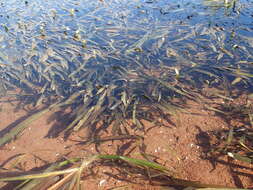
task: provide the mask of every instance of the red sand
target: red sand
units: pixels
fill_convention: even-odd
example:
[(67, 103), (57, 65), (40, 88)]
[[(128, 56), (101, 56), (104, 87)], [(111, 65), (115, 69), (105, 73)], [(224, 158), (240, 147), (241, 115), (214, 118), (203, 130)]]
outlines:
[[(175, 171), (180, 178), (199, 181), (206, 183), (236, 187), (242, 187), (247, 188), (252, 187), (253, 181), (253, 168), (251, 164), (246, 167), (241, 163), (237, 161), (232, 161), (228, 162), (228, 157), (219, 158), (225, 163), (231, 163), (229, 165), (218, 163), (214, 169), (212, 165), (208, 160), (202, 159), (203, 151), (209, 148), (208, 138), (208, 131), (212, 130), (227, 129), (230, 127), (223, 119), (215, 115), (213, 111), (207, 111), (200, 105), (194, 102), (188, 101), (186, 110), (195, 114), (179, 113), (170, 117), (170, 122), (162, 120), (163, 126), (154, 126), (150, 123), (143, 121), (147, 132), (146, 134), (138, 132), (135, 134), (144, 135), (146, 148), (146, 153), (156, 156), (158, 163), (165, 165)], [(55, 118), (49, 122), (49, 119), (52, 113), (48, 113), (41, 118), (34, 122), (15, 140), (5, 145), (0, 148), (0, 176), (7, 172), (25, 172), (45, 165), (54, 162), (65, 155), (68, 158), (85, 156), (98, 153), (94, 145), (76, 145), (75, 140), (85, 140), (86, 131), (82, 130), (77, 133), (70, 136), (65, 142), (62, 136), (55, 138), (47, 138), (46, 136), (53, 125), (61, 125), (62, 118)], [(89, 176), (83, 180), (83, 185), (89, 189), (108, 189), (124, 185), (133, 189), (151, 190), (160, 189), (149, 185), (134, 185), (126, 181), (114, 178), (108, 175), (108, 172), (120, 177), (116, 169), (103, 166), (93, 169), (98, 173), (94, 176)], [(0, 114), (0, 131), (18, 121), (28, 114), (23, 110), (15, 111), (16, 103), (10, 103), (5, 97), (0, 104), (1, 111)], [(137, 144), (131, 144), (129, 140), (102, 143), (99, 147), (100, 153), (112, 154), (116, 154), (118, 149), (127, 153)], [(135, 148), (129, 155), (131, 157), (140, 158), (139, 150)], [(19, 163), (16, 165), (17, 159), (10, 159), (19, 154), (25, 154), (19, 158)], [(239, 125), (241, 122), (232, 121), (232, 125)], [(0, 183), (0, 188), (6, 189), (5, 185)], [(232, 163), (239, 167), (230, 167)], [(104, 132), (104, 137), (111, 134)]]

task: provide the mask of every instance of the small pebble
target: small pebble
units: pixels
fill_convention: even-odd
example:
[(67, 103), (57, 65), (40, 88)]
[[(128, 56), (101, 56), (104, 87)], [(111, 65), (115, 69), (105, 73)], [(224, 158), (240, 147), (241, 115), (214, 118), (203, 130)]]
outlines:
[(101, 186), (105, 184), (106, 182), (106, 180), (104, 179), (99, 182), (99, 186)]

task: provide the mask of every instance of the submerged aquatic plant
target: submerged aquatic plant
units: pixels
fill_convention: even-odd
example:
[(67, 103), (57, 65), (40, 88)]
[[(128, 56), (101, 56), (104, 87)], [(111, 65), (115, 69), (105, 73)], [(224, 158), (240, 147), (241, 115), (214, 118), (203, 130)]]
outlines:
[[(72, 159), (72, 161), (79, 162), (79, 166), (74, 167), (62, 170), (59, 170), (61, 167), (70, 163), (70, 160), (68, 161), (61, 162), (50, 167), (44, 172), (42, 173), (27, 175), (12, 177), (0, 178), (0, 182), (25, 181), (17, 186), (21, 190), (41, 187), (41, 183), (46, 183), (41, 179), (45, 178), (47, 182), (48, 181), (53, 178), (60, 175), (66, 175), (47, 187), (50, 190), (55, 190), (64, 188), (73, 189), (77, 190), (82, 188), (80, 181), (83, 180), (83, 175), (91, 164), (98, 160), (104, 161), (111, 162), (115, 164), (120, 163), (118, 166), (120, 170), (128, 170), (128, 174), (136, 177), (142, 175), (145, 179), (149, 179), (154, 185), (159, 186), (172, 186), (191, 187), (195, 189), (201, 188), (202, 189), (208, 188), (209, 189), (230, 189), (229, 187), (225, 187), (217, 185), (209, 184), (204, 184), (194, 181), (185, 180), (177, 178), (171, 174), (170, 170), (163, 166), (154, 162), (122, 156), (116, 155), (96, 155), (88, 158), (80, 159)], [(49, 171), (53, 169), (51, 168), (58, 169), (57, 171)]]
[[(233, 159), (241, 161), (249, 164), (253, 164), (253, 146), (252, 142), (253, 136), (252, 125), (253, 127), (252, 118), (253, 111), (252, 104), (248, 104), (239, 106), (232, 103), (228, 104), (225, 104), (219, 107), (220, 110), (223, 110), (223, 118), (229, 122), (230, 129), (226, 130), (222, 130), (210, 131), (213, 136), (212, 142), (210, 142), (212, 148), (207, 152), (207, 158), (215, 160), (218, 160), (220, 156), (226, 155)], [(241, 127), (231, 125), (231, 120), (238, 120), (243, 123), (243, 126), (239, 126)]]
[[(22, 5), (7, 1), (1, 7), (6, 15), (0, 18), (1, 23), (0, 30), (0, 96), (8, 96), (11, 90), (18, 92), (15, 96), (19, 101), (20, 109), (30, 105), (39, 110), (3, 135), (0, 140), (0, 146), (10, 141), (16, 137), (32, 122), (48, 112), (71, 110), (68, 115), (69, 122), (62, 126), (60, 132), (64, 132), (67, 136), (72, 132), (87, 127), (90, 132), (87, 143), (94, 143), (118, 139), (139, 139), (143, 138), (129, 133), (129, 126), (133, 125), (135, 130), (141, 130), (145, 131), (144, 120), (150, 121), (159, 127), (159, 121), (156, 116), (167, 118), (179, 111), (184, 111), (184, 103), (189, 99), (202, 102), (202, 90), (203, 86), (219, 88), (221, 93), (214, 95), (228, 100), (232, 99), (230, 92), (235, 88), (252, 91), (253, 63), (251, 29), (246, 21), (238, 16), (241, 11), (245, 12), (244, 17), (251, 18), (250, 11), (253, 5), (243, 6), (237, 1), (226, 2), (222, 1), (204, 1), (211, 3), (206, 5), (195, 4), (173, 1), (118, 1), (114, 0), (104, 1), (69, 1), (42, 1), (26, 2)], [(50, 189), (58, 189), (65, 185), (70, 189), (75, 187), (79, 189), (80, 180), (84, 170), (92, 163), (100, 159), (114, 162), (118, 161), (123, 162), (140, 171), (151, 181), (157, 180), (160, 185), (172, 184), (177, 185), (199, 187), (211, 187), (199, 183), (178, 179), (170, 174), (167, 168), (152, 162), (115, 155), (98, 155), (87, 159), (72, 159), (51, 167), (43, 173), (10, 178), (1, 178), (0, 181), (25, 181), (15, 188), (31, 189), (45, 183), (39, 179), (67, 174), (60, 179), (53, 179), (54, 184)], [(251, 131), (245, 130), (245, 135), (233, 129), (228, 132), (227, 142), (219, 151), (239, 160), (252, 161), (252, 136)], [(209, 15), (209, 4), (233, 10), (229, 18), (217, 14), (214, 20)], [(106, 138), (100, 138), (101, 131), (109, 128), (114, 136)], [(61, 170), (61, 166), (76, 162), (82, 163), (77, 167)], [(224, 114), (226, 110), (208, 108), (214, 111)], [(241, 149), (250, 151), (241, 155)], [(193, 6), (197, 9), (196, 13), (192, 12)], [(232, 19), (238, 19), (235, 24)], [(253, 116), (250, 112), (251, 123)], [(173, 101), (177, 98), (181, 101)]]
[[(90, 136), (97, 136), (99, 132), (98, 125), (105, 125), (104, 129), (113, 125), (112, 130), (113, 134), (127, 134), (128, 131), (125, 126), (127, 120), (131, 120), (137, 129), (144, 129), (141, 121), (146, 120), (156, 122), (152, 114), (164, 112), (168, 114), (174, 114), (176, 110), (182, 110), (179, 103), (172, 102), (175, 97), (198, 100), (202, 83), (206, 84), (220, 86), (225, 80), (232, 81), (233, 86), (243, 84), (244, 89), (252, 86), (252, 57), (250, 49), (251, 39), (239, 34), (231, 50), (231, 44), (225, 42), (230, 38), (230, 33), (215, 25), (211, 27), (205, 23), (193, 25), (187, 21), (175, 20), (170, 25), (162, 19), (168, 14), (160, 14), (160, 22), (155, 24), (155, 18), (159, 12), (150, 12), (150, 17), (140, 16), (138, 11), (142, 7), (136, 6), (136, 2), (127, 3), (123, 6), (118, 1), (107, 1), (108, 6), (99, 1), (94, 4), (77, 5), (67, 1), (63, 8), (59, 1), (53, 4), (49, 2), (41, 3), (36, 1), (33, 6), (33, 15), (29, 12), (32, 8), (27, 3), (23, 13), (18, 16), (19, 22), (15, 21), (17, 10), (6, 3), (10, 24), (6, 23), (1, 31), (1, 42), (6, 47), (0, 54), (0, 93), (8, 95), (9, 89), (20, 89), (16, 97), (20, 102), (19, 106), (32, 105), (42, 109), (10, 131), (0, 140), (0, 145), (9, 141), (19, 133), (32, 121), (49, 111), (71, 109), (70, 122), (67, 126), (62, 127), (62, 131), (68, 134), (72, 131), (76, 131), (87, 126), (91, 132)], [(150, 10), (163, 7), (163, 3), (143, 4)], [(178, 9), (174, 14), (182, 14), (176, 1), (171, 7)], [(121, 14), (112, 10), (121, 7)], [(191, 10), (186, 4), (184, 9)], [(129, 10), (129, 6), (136, 7)], [(206, 11), (204, 7), (199, 11)], [(140, 18), (134, 20), (135, 16)], [(47, 7), (52, 7), (49, 11)], [(233, 36), (237, 33), (234, 31)]]

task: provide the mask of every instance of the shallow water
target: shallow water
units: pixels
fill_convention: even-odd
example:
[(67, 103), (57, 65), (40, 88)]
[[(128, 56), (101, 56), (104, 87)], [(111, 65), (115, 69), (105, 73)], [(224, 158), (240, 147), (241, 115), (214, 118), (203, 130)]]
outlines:
[[(154, 153), (154, 158), (159, 158), (159, 162), (164, 160), (168, 168), (182, 165), (186, 174), (184, 179), (242, 187), (252, 184), (252, 172), (250, 167), (241, 167), (239, 163), (225, 162), (226, 167), (217, 166), (217, 170), (201, 157), (202, 153), (213, 152), (209, 159), (214, 161), (220, 151), (236, 160), (252, 163), (253, 87), (253, 0), (228, 0), (228, 4), (221, 0), (57, 0), (1, 0), (0, 7), (0, 121), (1, 172), (14, 169), (24, 171), (43, 166), (47, 163), (54, 162), (64, 155), (64, 159), (89, 154), (98, 154), (97, 145), (102, 146), (104, 152), (133, 156), (142, 155), (148, 156)], [(89, 188), (101, 183), (102, 175), (99, 175), (99, 183), (89, 182)], [(82, 146), (91, 143), (96, 144), (96, 152), (93, 146)], [(82, 128), (87, 128), (79, 133), (71, 133)], [(31, 184), (22, 183), (26, 189)], [(141, 138), (145, 139), (145, 144), (141, 143)], [(147, 172), (149, 181), (152, 175)], [(122, 142), (114, 144), (116, 139)], [(14, 189), (7, 185), (5, 189)], [(74, 134), (74, 138), (66, 138)], [(105, 141), (110, 144), (101, 144)]]
[(2, 95), (8, 94), (8, 90), (18, 88), (22, 90), (18, 95), (25, 104), (32, 104), (36, 106), (43, 104), (50, 104), (56, 100), (64, 101), (72, 95), (78, 92), (83, 92), (77, 102), (71, 107), (84, 104), (83, 111), (77, 110), (74, 116), (84, 113), (83, 117), (90, 121), (105, 113), (117, 110), (122, 113), (123, 117), (132, 117), (136, 125), (141, 125), (134, 114), (138, 115), (138, 104), (148, 104), (156, 102), (167, 101), (168, 97), (181, 96), (190, 97), (191, 93), (180, 84), (188, 84), (201, 89), (204, 82), (210, 85), (219, 85), (225, 81), (232, 84), (231, 88), (238, 88), (252, 92), (253, 62), (253, 2), (248, 0), (231, 0), (226, 3), (222, 1), (202, 0), (193, 0), (169, 1), (161, 0), (129, 1), (125, 0), (95, 1), (78, 0), (74, 1), (67, 0), (61, 1), (22, 1), (12, 0), (10, 1), (2, 1), (0, 8), (0, 91)]
[[(46, 49), (51, 48), (64, 57), (70, 67), (73, 59), (80, 57), (80, 54), (96, 54), (102, 58), (99, 62), (105, 64), (109, 62), (110, 56), (115, 56), (120, 60), (120, 54), (126, 54), (140, 60), (141, 64), (148, 65), (153, 64), (157, 67), (158, 63), (179, 65), (180, 64), (186, 64), (185, 62), (198, 64), (207, 63), (218, 63), (231, 62), (228, 64), (235, 64), (239, 61), (252, 61), (252, 38), (253, 34), (252, 21), (252, 11), (253, 5), (252, 1), (228, 1), (232, 4), (227, 5), (220, 1), (205, 0), (181, 1), (137, 1), (62, 1), (2, 1), (0, 12), (1, 31), (0, 35), (1, 43), (1, 56), (2, 64), (10, 64), (14, 62), (24, 65), (31, 54), (35, 54), (39, 57), (43, 57), (47, 53)], [(167, 47), (173, 49), (176, 56), (166, 56), (166, 51)], [(222, 56), (219, 48), (225, 48), (227, 53)], [(38, 64), (44, 61), (51, 61), (42, 59)], [(235, 44), (241, 48), (234, 48)]]

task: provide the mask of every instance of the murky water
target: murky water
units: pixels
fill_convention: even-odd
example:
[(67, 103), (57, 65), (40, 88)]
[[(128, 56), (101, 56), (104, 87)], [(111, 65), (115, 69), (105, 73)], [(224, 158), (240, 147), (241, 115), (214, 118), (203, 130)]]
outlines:
[(218, 86), (228, 81), (230, 88), (238, 88), (252, 92), (253, 64), (253, 1), (245, 0), (230, 0), (226, 1), (206, 0), (177, 0), (169, 1), (161, 0), (129, 1), (125, 0), (93, 1), (79, 0), (49, 1), (10, 0), (0, 2), (0, 91), (2, 96), (7, 95), (9, 90), (17, 88), (22, 90), (17, 96), (24, 104), (31, 104), (35, 106), (52, 104), (59, 101), (63, 110), (69, 106), (74, 110), (70, 118), (76, 118), (65, 128), (77, 130), (84, 126), (91, 126), (102, 120), (109, 123), (120, 118), (131, 118), (138, 128), (143, 128), (140, 119), (152, 118), (149, 114), (155, 109), (170, 110), (172, 105), (168, 102), (174, 97), (179, 97), (195, 99), (194, 93), (200, 90), (203, 84)]

